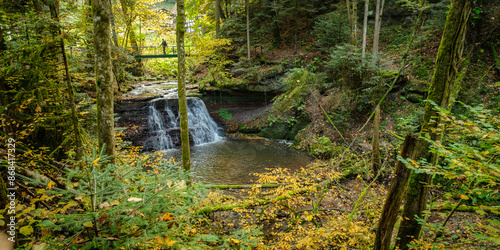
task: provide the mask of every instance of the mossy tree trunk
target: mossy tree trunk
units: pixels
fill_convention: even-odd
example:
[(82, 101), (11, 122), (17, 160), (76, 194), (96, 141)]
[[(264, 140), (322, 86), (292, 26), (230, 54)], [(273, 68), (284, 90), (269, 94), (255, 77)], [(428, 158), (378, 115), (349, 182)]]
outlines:
[(181, 137), (182, 159), (183, 169), (187, 171), (190, 170), (191, 163), (190, 158), (189, 131), (188, 124), (187, 104), (186, 95), (186, 88), (185, 84), (186, 78), (185, 51), (184, 41), (185, 31), (185, 17), (184, 0), (177, 0), (177, 14), (176, 33), (178, 56), (178, 93), (179, 111), (180, 121)]
[[(466, 31), (467, 24), (472, 7), (472, 0), (452, 0), (451, 3), (436, 60), (434, 73), (429, 91), (428, 100), (432, 101), (442, 108), (448, 109), (451, 95), (458, 72), (457, 68), (462, 54)], [(408, 185), (405, 205), (402, 216), (403, 220), (400, 226), (396, 243), (396, 247), (403, 249), (408, 249), (407, 244), (413, 240), (418, 239), (422, 226), (414, 217), (422, 218), (422, 213), (426, 207), (429, 186), (432, 175), (424, 173), (412, 173)], [(425, 110), (420, 136), (434, 141), (442, 139), (439, 115), (431, 103), (426, 103)], [(437, 156), (430, 152), (430, 142), (423, 140), (416, 149), (415, 162), (419, 162), (424, 159), (431, 164), (437, 164)]]
[(220, 0), (215, 0), (215, 17), (216, 33), (216, 37), (219, 38), (220, 38), (220, 25), (221, 13), (220, 4)]
[(114, 162), (115, 154), (114, 116), (114, 90), (113, 92), (114, 80), (112, 71), (111, 54), (110, 14), (111, 8), (109, 0), (92, 0), (92, 5), (94, 25), (95, 68), (95, 73), (97, 88), (97, 113), (98, 124), (97, 128), (98, 132), (99, 148), (105, 147), (105, 154), (111, 157), (111, 161)]
[[(394, 171), (394, 176), (391, 181), (388, 193), (383, 207), (381, 216), (378, 223), (374, 246), (373, 250), (389, 250), (394, 226), (397, 220), (400, 208), (400, 205), (403, 199), (409, 176), (411, 171), (399, 160)], [(413, 158), (415, 150), (414, 150), (418, 142), (417, 138), (411, 134), (408, 134), (403, 144), (400, 154), (400, 156), (406, 159), (409, 158)]]

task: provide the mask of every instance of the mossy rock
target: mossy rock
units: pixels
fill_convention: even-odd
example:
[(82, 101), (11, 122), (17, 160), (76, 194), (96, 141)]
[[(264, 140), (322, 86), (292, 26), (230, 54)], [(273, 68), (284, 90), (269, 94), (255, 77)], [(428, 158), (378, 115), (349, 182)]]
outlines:
[(310, 122), (309, 120), (300, 120), (299, 122), (289, 129), (289, 130), (286, 136), (286, 139), (290, 140), (294, 140), (296, 136), (299, 132), (300, 131), (308, 126)]
[(286, 139), (289, 128), (288, 123), (281, 122), (283, 123), (277, 123), (270, 126), (264, 128), (259, 134), (262, 137), (276, 139)]

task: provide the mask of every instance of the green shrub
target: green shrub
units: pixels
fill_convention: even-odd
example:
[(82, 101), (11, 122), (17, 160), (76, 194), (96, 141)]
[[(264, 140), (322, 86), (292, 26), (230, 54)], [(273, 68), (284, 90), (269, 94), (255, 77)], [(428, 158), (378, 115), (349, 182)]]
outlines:
[[(19, 204), (18, 219), (19, 232), (26, 237), (33, 237), (38, 240), (27, 238), (17, 240), (22, 248), (71, 249), (165, 249), (176, 248), (200, 249), (211, 246), (218, 245), (226, 249), (236, 246), (253, 248), (258, 242), (256, 236), (261, 233), (253, 227), (217, 235), (203, 228), (204, 217), (195, 213), (202, 203), (207, 204), (206, 200), (208, 191), (202, 184), (195, 184), (188, 187), (189, 174), (172, 163), (164, 163), (146, 171), (140, 161), (135, 165), (105, 164), (106, 156), (95, 154), (81, 162), (67, 172), (65, 184), (67, 189), (58, 188), (54, 182), (44, 183), (39, 179), (30, 179), (31, 184), (39, 187), (37, 191), (38, 196), (27, 205)], [(50, 208), (41, 205), (51, 204)]]
[(309, 153), (313, 156), (317, 158), (325, 159), (330, 157), (332, 152), (332, 144), (331, 140), (327, 137), (323, 136), (321, 136), (313, 143), (309, 149)]
[(345, 11), (335, 11), (319, 16), (316, 20), (314, 26), (313, 34), (316, 38), (317, 45), (321, 47), (327, 48), (331, 47), (347, 42), (349, 39), (350, 34), (348, 21), (347, 16)]
[(225, 109), (220, 109), (219, 112), (219, 116), (226, 120), (231, 120), (232, 118), (232, 114), (230, 113)]

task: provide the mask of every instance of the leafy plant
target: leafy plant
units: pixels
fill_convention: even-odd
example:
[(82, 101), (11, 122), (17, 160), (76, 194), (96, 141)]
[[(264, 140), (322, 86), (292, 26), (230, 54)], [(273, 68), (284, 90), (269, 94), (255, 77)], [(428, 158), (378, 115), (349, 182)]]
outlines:
[(225, 109), (220, 109), (219, 112), (219, 116), (226, 120), (231, 120), (232, 118), (232, 114), (230, 113)]

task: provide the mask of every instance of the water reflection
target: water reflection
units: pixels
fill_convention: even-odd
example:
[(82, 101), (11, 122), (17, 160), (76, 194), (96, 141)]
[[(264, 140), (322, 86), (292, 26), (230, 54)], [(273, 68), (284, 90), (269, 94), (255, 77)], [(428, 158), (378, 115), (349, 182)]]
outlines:
[[(191, 147), (192, 175), (194, 182), (200, 181), (207, 184), (248, 184), (257, 179), (252, 173), (265, 173), (267, 168), (288, 168), (292, 171), (295, 171), (311, 162), (311, 158), (307, 154), (290, 148), (284, 143), (276, 140), (260, 139), (225, 139), (220, 141)], [(173, 157), (179, 162), (181, 158), (181, 150), (170, 150), (166, 152), (168, 158)]]

